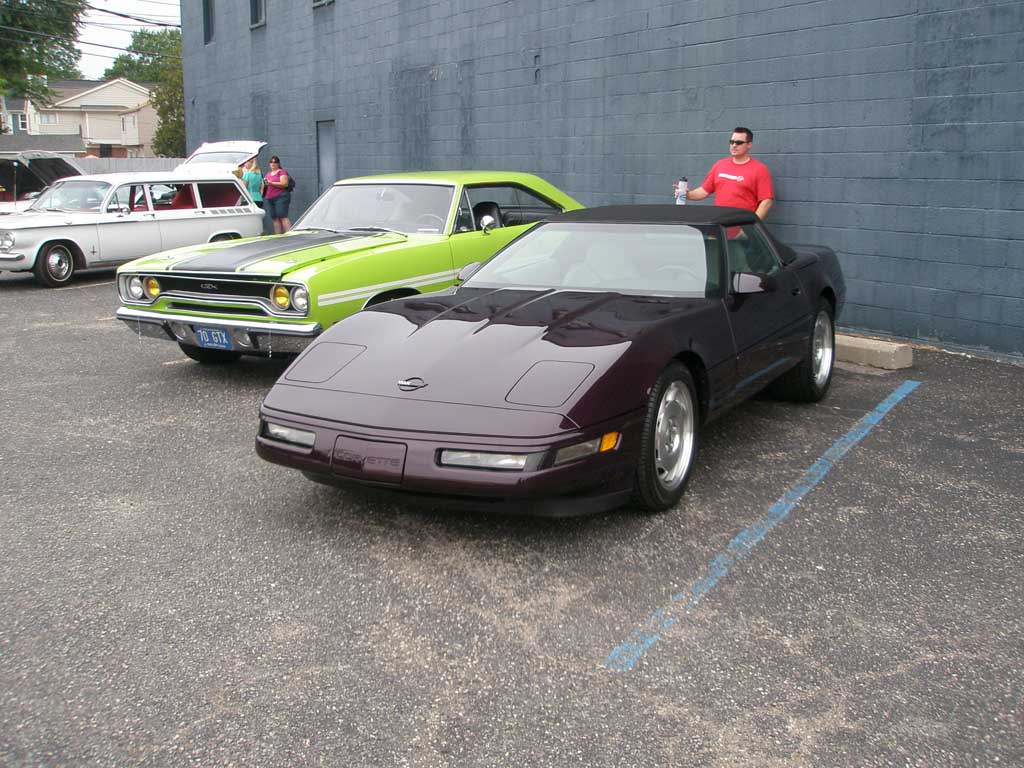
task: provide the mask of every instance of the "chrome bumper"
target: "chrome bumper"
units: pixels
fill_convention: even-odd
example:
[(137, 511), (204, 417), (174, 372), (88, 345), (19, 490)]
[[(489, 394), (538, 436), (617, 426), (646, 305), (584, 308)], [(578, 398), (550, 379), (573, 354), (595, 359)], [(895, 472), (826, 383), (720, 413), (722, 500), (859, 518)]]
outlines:
[(198, 346), (193, 326), (222, 329), (230, 335), (236, 350), (244, 353), (269, 356), (274, 353), (287, 354), (298, 353), (305, 349), (323, 330), (319, 323), (286, 324), (269, 322), (198, 317), (194, 316), (152, 312), (124, 307), (119, 307), (116, 312), (117, 319), (121, 320), (138, 335)]

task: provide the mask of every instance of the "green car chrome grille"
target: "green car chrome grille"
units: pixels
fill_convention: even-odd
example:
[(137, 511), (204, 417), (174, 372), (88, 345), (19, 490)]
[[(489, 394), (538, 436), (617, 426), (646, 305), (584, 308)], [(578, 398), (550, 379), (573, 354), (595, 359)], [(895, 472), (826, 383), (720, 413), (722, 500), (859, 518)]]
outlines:
[(207, 296), (222, 299), (240, 298), (269, 300), (271, 287), (275, 281), (243, 280), (235, 280), (219, 278), (178, 276), (165, 273), (155, 273), (151, 275), (159, 281), (162, 295), (174, 294), (195, 297)]

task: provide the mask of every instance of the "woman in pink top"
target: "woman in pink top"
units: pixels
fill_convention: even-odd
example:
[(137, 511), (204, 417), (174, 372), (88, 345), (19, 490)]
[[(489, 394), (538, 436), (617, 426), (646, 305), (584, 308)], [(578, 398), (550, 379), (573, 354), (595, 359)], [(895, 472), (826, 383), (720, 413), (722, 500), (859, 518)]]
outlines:
[(287, 187), (289, 179), (288, 172), (281, 167), (279, 157), (273, 154), (269, 159), (270, 170), (264, 178), (264, 182), (266, 186), (263, 196), (267, 210), (272, 218), (275, 235), (291, 230), (292, 224), (288, 216), (291, 194)]

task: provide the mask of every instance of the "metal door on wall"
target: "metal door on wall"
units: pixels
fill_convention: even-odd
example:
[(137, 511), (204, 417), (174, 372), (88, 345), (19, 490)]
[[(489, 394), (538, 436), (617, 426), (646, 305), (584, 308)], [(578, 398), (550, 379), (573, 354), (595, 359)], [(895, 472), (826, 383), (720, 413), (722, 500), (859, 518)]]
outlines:
[(318, 181), (318, 194), (323, 192), (337, 180), (337, 161), (336, 152), (335, 121), (320, 121), (316, 122), (317, 134)]

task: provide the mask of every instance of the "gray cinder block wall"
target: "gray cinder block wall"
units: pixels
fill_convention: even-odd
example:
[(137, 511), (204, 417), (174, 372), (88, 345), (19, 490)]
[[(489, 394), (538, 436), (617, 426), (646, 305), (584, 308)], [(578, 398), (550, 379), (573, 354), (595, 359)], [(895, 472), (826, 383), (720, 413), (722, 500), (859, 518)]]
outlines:
[(266, 25), (250, 28), (249, 0), (215, 0), (213, 40), (204, 45), (201, 3), (182, 3), (188, 149), (205, 140), (263, 137), (299, 180), (295, 203), (301, 211), (317, 194), (316, 121), (336, 120), (338, 176), (416, 169), (503, 168), (538, 172), (588, 205), (670, 201), (670, 183), (682, 174), (698, 183), (714, 160), (726, 154), (729, 130), (740, 124), (755, 130), (754, 153), (772, 168), (778, 200), (768, 222), (784, 240), (827, 243), (839, 251), (850, 286), (843, 326), (1021, 355), (1024, 347), (1024, 3), (974, 0), (688, 0), (677, 2), (646, 0), (320, 0), (266, 0)]

